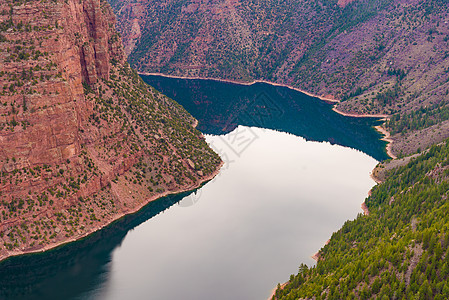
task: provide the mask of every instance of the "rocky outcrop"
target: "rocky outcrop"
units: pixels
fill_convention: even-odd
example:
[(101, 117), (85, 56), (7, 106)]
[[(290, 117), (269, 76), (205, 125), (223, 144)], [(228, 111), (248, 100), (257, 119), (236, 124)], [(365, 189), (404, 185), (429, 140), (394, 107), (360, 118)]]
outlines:
[[(178, 105), (142, 82), (135, 72), (128, 66), (119, 35), (115, 30), (115, 18), (107, 2), (98, 0), (34, 1), (7, 0), (0, 3), (0, 246), (0, 259), (16, 254), (47, 249), (55, 245), (84, 236), (128, 212), (134, 211), (149, 201), (163, 195), (195, 187), (215, 174), (221, 160), (207, 145), (199, 132), (194, 129), (195, 120)], [(202, 171), (202, 176), (188, 166), (191, 161)]]

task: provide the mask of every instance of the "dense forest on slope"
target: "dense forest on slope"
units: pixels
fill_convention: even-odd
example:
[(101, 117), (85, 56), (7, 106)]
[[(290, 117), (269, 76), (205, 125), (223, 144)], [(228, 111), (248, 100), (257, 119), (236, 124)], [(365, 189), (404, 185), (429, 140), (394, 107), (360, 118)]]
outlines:
[(106, 225), (124, 214), (137, 210), (150, 200), (166, 194), (194, 188), (212, 177), (221, 160), (208, 146), (200, 132), (194, 128), (197, 121), (178, 104), (147, 85), (126, 62), (121, 42), (114, 26), (115, 19), (107, 1), (93, 0), (42, 1), (38, 0), (8, 0), (0, 2), (0, 260), (11, 255), (44, 250), (61, 243), (82, 237)]
[(405, 159), (407, 165), (391, 168), (389, 161), (378, 166), (387, 169), (385, 182), (373, 188), (371, 195), (365, 200), (370, 215), (359, 215), (355, 220), (347, 222), (320, 251), (318, 264), (313, 269), (301, 264), (297, 274), (276, 291), (274, 299), (343, 299), (347, 298), (370, 299), (449, 299), (449, 226), (447, 197), (449, 188), (449, 94), (449, 8), (445, 0), (356, 0), (352, 1), (322, 0), (255, 1), (249, 0), (202, 1), (192, 0), (169, 0), (162, 3), (151, 0), (109, 0), (118, 16), (119, 27), (131, 64), (141, 72), (158, 72), (171, 75), (207, 77), (248, 81), (259, 79), (291, 85), (322, 96), (334, 97), (339, 100), (338, 109), (346, 113), (369, 114), (386, 114), (391, 116), (384, 126), (392, 133), (394, 153), (403, 158), (412, 153), (422, 153), (417, 157)]
[(346, 222), (340, 230), (333, 234), (329, 243), (320, 250), (317, 265), (309, 269), (304, 264), (300, 266), (298, 274), (290, 276), (290, 280), (284, 287), (277, 290), (274, 299), (294, 299), (303, 298), (326, 299), (447, 299), (449, 294), (449, 204), (447, 200), (449, 189), (449, 139), (442, 144), (433, 146), (420, 156), (414, 158), (406, 165), (388, 171), (386, 181), (374, 187), (371, 194), (365, 202), (369, 210), (369, 215), (359, 215), (355, 220)]
[[(414, 152), (449, 137), (449, 132), (435, 127), (436, 123), (448, 122), (448, 115), (443, 110), (448, 105), (449, 75), (449, 24), (447, 1), (440, 0), (362, 0), (348, 1), (326, 0), (294, 0), (280, 1), (227, 0), (219, 1), (173, 0), (162, 2), (151, 0), (109, 0), (118, 17), (118, 26), (125, 44), (131, 65), (141, 72), (160, 72), (173, 75), (210, 77), (246, 81), (261, 79), (291, 85), (319, 95), (330, 95), (342, 101), (338, 106), (341, 111), (355, 113), (396, 115), (399, 119), (389, 124), (391, 130), (397, 134), (402, 128), (408, 128), (406, 141), (403, 136), (392, 136), (397, 141), (393, 151), (397, 154)], [(424, 128), (441, 131), (432, 141), (426, 138), (427, 134), (419, 134)], [(426, 109), (426, 115), (416, 111), (421, 109)], [(416, 140), (414, 132), (421, 138)]]

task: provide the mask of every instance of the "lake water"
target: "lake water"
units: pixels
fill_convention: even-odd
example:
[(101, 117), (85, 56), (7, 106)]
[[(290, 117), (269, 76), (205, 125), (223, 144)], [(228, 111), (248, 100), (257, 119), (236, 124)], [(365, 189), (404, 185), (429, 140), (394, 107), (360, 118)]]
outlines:
[[(374, 182), (368, 175), (379, 159), (384, 158), (383, 142), (378, 141), (379, 136), (371, 127), (376, 121), (341, 117), (330, 110), (330, 106), (307, 96), (304, 101), (310, 108), (301, 107), (303, 95), (291, 90), (283, 91), (281, 95), (290, 95), (286, 101), (263, 84), (261, 97), (247, 91), (239, 92), (237, 100), (228, 98), (229, 102), (247, 101), (246, 111), (234, 103), (223, 106), (240, 108), (241, 113), (229, 112), (232, 118), (226, 119), (222, 110), (211, 104), (217, 99), (208, 94), (207, 114), (200, 118), (204, 102), (198, 101), (217, 82), (207, 81), (197, 82), (187, 80), (187, 85), (194, 82), (197, 97), (179, 101), (193, 103), (189, 109), (199, 120), (202, 131), (208, 133), (205, 138), (222, 157), (225, 163), (217, 177), (196, 191), (163, 198), (150, 203), (138, 213), (124, 218), (83, 240), (45, 253), (14, 258), (0, 264), (0, 299), (207, 299), (266, 299), (277, 283), (286, 281), (291, 273), (296, 273), (300, 263), (314, 264), (311, 257), (347, 219), (354, 219), (361, 211), (360, 206)], [(320, 122), (338, 126), (329, 128), (335, 137), (319, 126)], [(341, 146), (351, 143), (364, 145), (357, 149)], [(220, 86), (226, 99), (228, 90), (234, 86)], [(297, 103), (295, 110), (287, 110), (286, 103)], [(262, 119), (266, 129), (254, 127)], [(314, 131), (300, 136), (299, 129)], [(295, 124), (294, 117), (303, 122), (308, 125)], [(364, 137), (365, 141), (357, 141), (354, 136)], [(265, 98), (251, 103), (257, 97)]]
[(264, 83), (257, 83), (250, 85), (244, 85), (210, 80), (169, 78), (160, 76), (141, 76), (146, 82), (178, 102), (197, 119), (199, 120), (198, 129), (204, 133), (217, 135), (228, 133), (240, 125), (261, 127), (289, 133), (314, 141), (325, 141), (360, 150), (379, 160), (383, 160), (388, 158), (385, 151), (385, 142), (379, 141), (380, 135), (371, 127), (382, 123), (378, 119), (346, 117), (332, 111), (332, 105), (286, 87), (272, 85)]

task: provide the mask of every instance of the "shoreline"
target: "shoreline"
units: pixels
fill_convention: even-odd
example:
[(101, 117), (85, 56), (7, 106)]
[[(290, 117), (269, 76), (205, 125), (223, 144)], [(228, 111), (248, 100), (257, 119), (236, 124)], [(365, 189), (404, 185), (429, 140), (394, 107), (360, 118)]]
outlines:
[[(197, 76), (193, 77), (170, 75), (159, 73), (138, 72), (139, 75), (147, 75), (159, 76), (168, 78), (183, 79), (190, 79), (211, 80), (221, 82), (239, 84), (248, 86), (257, 83), (264, 83), (276, 86), (285, 87), (319, 99), (333, 105), (332, 110), (337, 113), (346, 117), (365, 118), (378, 118), (385, 122), (390, 116), (386, 114), (373, 114), (375, 115), (363, 114), (347, 113), (339, 110), (336, 106), (340, 101), (332, 98), (319, 96), (297, 88), (283, 84), (275, 83), (264, 80), (254, 80), (250, 82), (246, 82), (233, 80), (228, 80), (216, 78), (199, 77)], [(374, 127), (378, 132), (384, 135), (384, 137), (380, 139), (387, 142), (386, 149), (387, 155), (393, 159), (397, 158), (392, 152), (392, 145), (393, 141), (391, 138), (391, 133), (379, 125)], [(364, 201), (360, 206), (365, 216), (369, 216), (369, 211)], [(321, 249), (311, 256), (317, 263), (320, 258), (319, 253)], [(268, 300), (271, 300), (275, 294), (277, 287), (274, 287)], [(382, 183), (375, 179), (371, 171), (370, 176), (377, 184)], [(281, 285), (281, 289), (287, 285), (289, 280)], [(329, 240), (323, 246), (327, 245), (330, 241)], [(370, 195), (371, 189), (368, 194)]]
[[(364, 201), (361, 205), (362, 211), (363, 209), (363, 213), (366, 217), (367, 216), (369, 215), (369, 211), (367, 206), (365, 202)], [(371, 190), (370, 191), (371, 193)]]
[(276, 83), (264, 80), (253, 80), (249, 82), (245, 81), (232, 80), (228, 79), (213, 78), (194, 76), (191, 77), (185, 76), (169, 75), (161, 73), (143, 72), (138, 72), (139, 75), (152, 76), (159, 76), (168, 78), (179, 79), (203, 80), (210, 80), (219, 82), (230, 83), (248, 86), (258, 83), (263, 83), (279, 87), (284, 87), (300, 92), (309, 96), (317, 98), (330, 104), (335, 104), (340, 102), (339, 100), (332, 98), (323, 96), (319, 96), (298, 88), (293, 87), (285, 84)]
[(393, 159), (397, 159), (397, 156), (393, 154), (392, 149), (393, 139), (392, 141), (390, 132), (385, 129), (380, 125), (374, 127), (379, 132), (385, 136), (380, 140), (386, 141), (387, 143), (386, 147), (387, 155)]
[(331, 109), (335, 112), (339, 114), (347, 117), (364, 118), (378, 118), (382, 120), (382, 121), (386, 121), (388, 119), (389, 115), (383, 114), (374, 114), (372, 115), (368, 114), (364, 114), (348, 113), (341, 111), (337, 108), (335, 106)]
[[(220, 82), (237, 84), (249, 86), (258, 83), (264, 83), (275, 86), (288, 88), (292, 90), (300, 92), (307, 95), (311, 97), (317, 98), (325, 102), (333, 105), (332, 110), (337, 113), (344, 116), (348, 117), (363, 118), (378, 118), (382, 121), (387, 121), (390, 115), (384, 114), (376, 114), (372, 115), (368, 114), (363, 114), (349, 113), (341, 111), (335, 106), (341, 101), (333, 98), (321, 96), (316, 95), (298, 88), (293, 87), (285, 84), (275, 83), (264, 80), (254, 80), (249, 82), (216, 78), (211, 78), (195, 76), (189, 77), (190, 76), (185, 76), (169, 75), (161, 73), (151, 72), (138, 72), (139, 75), (150, 76), (159, 76), (167, 78), (181, 79), (202, 80), (210, 80)], [(392, 145), (393, 141), (389, 132), (380, 126), (375, 126), (376, 130), (385, 135), (381, 140), (387, 141), (386, 150), (387, 154), (390, 158), (394, 159), (398, 158), (392, 153)]]
[[(269, 298), (266, 300), (272, 300), (275, 295), (278, 288), (277, 285), (271, 292)], [(282, 284), (280, 284), (280, 289), (282, 289), (290, 282), (288, 281)]]
[[(376, 166), (370, 174), (370, 176), (376, 183), (377, 184), (381, 184), (383, 181), (379, 179), (379, 178), (374, 175), (374, 170), (376, 170), (377, 166)], [(371, 190), (370, 190), (368, 195), (371, 196)]]
[(322, 248), (330, 243), (330, 239), (328, 239), (324, 244), (315, 254), (311, 255), (311, 258), (317, 262), (319, 261), (320, 257), (320, 251)]
[(189, 186), (183, 187), (173, 191), (166, 191), (160, 194), (151, 197), (140, 203), (137, 203), (137, 206), (132, 209), (125, 212), (120, 213), (113, 217), (113, 219), (104, 224), (99, 225), (91, 230), (80, 235), (74, 238), (62, 241), (47, 245), (39, 249), (26, 251), (16, 251), (12, 252), (5, 256), (0, 257), (0, 263), (9, 258), (17, 256), (30, 254), (41, 253), (58, 247), (67, 244), (80, 240), (108, 226), (118, 220), (126, 216), (136, 213), (149, 203), (169, 195), (173, 195), (182, 193), (190, 191), (199, 188), (203, 184), (211, 180), (218, 175), (224, 163), (223, 160), (217, 167), (215, 171), (205, 177), (200, 179), (193, 184)]

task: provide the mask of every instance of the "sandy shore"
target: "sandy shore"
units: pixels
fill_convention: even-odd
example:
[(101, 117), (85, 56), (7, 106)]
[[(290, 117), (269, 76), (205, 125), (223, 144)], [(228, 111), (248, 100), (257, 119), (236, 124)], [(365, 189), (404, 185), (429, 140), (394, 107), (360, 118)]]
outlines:
[[(271, 292), (271, 293), (267, 300), (271, 300), (275, 294), (275, 293), (277, 289), (277, 287), (275, 287)], [(283, 289), (288, 283), (288, 281), (280, 285), (280, 288)]]
[(163, 197), (170, 195), (177, 194), (193, 190), (200, 187), (204, 183), (209, 181), (213, 179), (219, 172), (224, 163), (222, 161), (214, 172), (191, 185), (183, 187), (177, 190), (170, 191), (166, 191), (160, 194), (155, 195), (142, 202), (137, 205), (132, 209), (128, 211), (118, 214), (106, 223), (100, 225), (76, 237), (62, 241), (48, 244), (41, 248), (36, 250), (24, 251), (19, 250), (10, 252), (6, 255), (0, 256), (0, 261), (10, 257), (15, 256), (26, 254), (37, 253), (43, 252), (57, 247), (66, 244), (79, 240), (88, 236), (109, 225), (115, 221), (127, 215), (133, 214), (137, 212), (150, 202), (154, 201)]
[(376, 130), (377, 130), (382, 134), (384, 134), (384, 137), (381, 139), (388, 143), (386, 147), (387, 155), (391, 157), (392, 159), (396, 159), (397, 157), (393, 154), (392, 150), (392, 146), (393, 140), (389, 137), (391, 137), (390, 132), (386, 130), (381, 126), (375, 126)]
[(341, 111), (337, 108), (335, 106), (331, 109), (335, 112), (344, 116), (350, 117), (363, 118), (379, 118), (383, 120), (384, 121), (386, 121), (389, 116), (390, 115), (382, 114), (362, 114), (348, 113)]
[[(317, 262), (318, 262), (319, 258), (320, 260), (320, 256), (319, 252), (321, 249), (319, 250), (314, 254), (310, 257)], [(330, 243), (330, 239), (328, 240), (327, 240), (323, 246), (323, 247)]]

